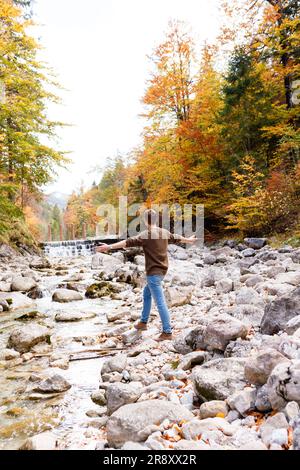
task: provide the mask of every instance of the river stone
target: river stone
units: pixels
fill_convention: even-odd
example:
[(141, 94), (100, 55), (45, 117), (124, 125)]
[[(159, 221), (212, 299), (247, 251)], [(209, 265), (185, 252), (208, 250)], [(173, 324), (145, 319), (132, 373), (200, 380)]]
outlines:
[(11, 292), (7, 293), (0, 293), (0, 301), (5, 301), (10, 305), (10, 309), (12, 310), (16, 309), (31, 308), (35, 307), (36, 305), (32, 300), (25, 295), (20, 292)]
[(0, 360), (8, 360), (15, 359), (19, 357), (20, 357), (20, 353), (12, 349), (5, 348), (0, 351)]
[(11, 290), (11, 283), (3, 281), (0, 281), (0, 292), (10, 292)]
[(268, 446), (270, 445), (272, 441), (272, 437), (274, 430), (284, 429), (288, 429), (289, 425), (284, 414), (285, 413), (278, 413), (273, 416), (268, 417), (264, 423), (262, 424), (260, 428), (261, 438), (264, 444)]
[(200, 409), (200, 415), (201, 419), (212, 418), (216, 417), (218, 415), (222, 415), (222, 417), (226, 417), (228, 413), (228, 407), (225, 401), (217, 400), (213, 400), (201, 404)]
[(51, 268), (51, 264), (48, 259), (43, 257), (39, 257), (34, 259), (30, 262), (29, 267), (33, 269), (46, 269)]
[(288, 294), (282, 296), (266, 305), (263, 318), (262, 319), (260, 327), (262, 333), (271, 335), (277, 333), (282, 330), (284, 330), (288, 322), (293, 318), (300, 315), (300, 286)]
[(295, 286), (295, 287), (300, 285), (300, 271), (295, 271), (297, 272), (288, 272), (280, 274), (276, 277), (276, 281), (280, 283), (287, 284), (285, 283)]
[(285, 407), (288, 401), (294, 401), (300, 404), (300, 360), (292, 360), (294, 361), (280, 363), (272, 371), (267, 382), (268, 396), (273, 409), (275, 410), (279, 410)]
[(259, 411), (263, 412), (267, 412), (272, 410), (272, 407), (268, 397), (268, 388), (266, 384), (258, 388), (257, 393), (255, 404), (255, 408)]
[(167, 287), (165, 290), (165, 296), (167, 304), (169, 308), (181, 306), (190, 303), (192, 295), (194, 288), (192, 287)]
[(126, 354), (121, 353), (109, 359), (103, 364), (101, 372), (102, 375), (105, 374), (113, 372), (122, 372), (125, 368), (126, 370), (127, 362), (127, 358)]
[(45, 393), (59, 393), (64, 392), (70, 389), (71, 388), (71, 384), (63, 377), (58, 374), (54, 374), (43, 380), (36, 385), (33, 389), (34, 392)]
[(217, 318), (211, 321), (208, 325), (204, 332), (203, 339), (205, 344), (212, 348), (224, 351), (229, 342), (238, 338), (246, 338), (248, 331), (248, 327), (238, 320), (226, 314), (222, 314)]
[(227, 278), (222, 278), (224, 279), (219, 280), (215, 283), (216, 291), (218, 294), (222, 294), (231, 292), (233, 289), (233, 282), (231, 279)]
[(207, 359), (208, 353), (207, 353), (203, 351), (196, 351), (187, 354), (182, 358), (178, 366), (178, 369), (185, 370), (183, 371), (188, 370), (193, 368), (193, 367), (197, 365), (201, 365)]
[(179, 422), (183, 420), (189, 421), (195, 416), (183, 406), (163, 400), (149, 400), (147, 401), (130, 404), (123, 406), (111, 415), (107, 424), (107, 437), (109, 445), (118, 448), (128, 441), (137, 442), (145, 441), (149, 435), (153, 432), (153, 428), (160, 424), (165, 420), (172, 422)]
[(265, 238), (245, 238), (244, 241), (249, 248), (256, 249), (260, 249), (266, 245), (267, 241), (267, 239)]
[(91, 400), (98, 405), (102, 406), (106, 405), (106, 401), (107, 402), (105, 390), (101, 389), (99, 389), (91, 394)]
[(245, 377), (246, 381), (252, 384), (258, 385), (262, 385), (267, 382), (268, 378), (275, 366), (281, 362), (286, 362), (287, 358), (278, 351), (270, 348), (262, 351), (253, 357), (249, 357), (245, 365)]
[(287, 325), (286, 323), (285, 331), (286, 331), (288, 335), (293, 335), (300, 327), (300, 315), (299, 315), (288, 321)]
[(32, 289), (37, 286), (37, 285), (34, 279), (28, 277), (24, 277), (20, 276), (21, 277), (17, 277), (13, 278), (11, 286), (11, 290), (14, 291), (28, 292)]
[(300, 450), (300, 415), (294, 420), (293, 425), (293, 450)]
[(58, 289), (53, 293), (52, 300), (57, 302), (64, 303), (74, 301), (84, 300), (82, 296), (79, 292), (67, 289)]
[(256, 253), (254, 249), (250, 248), (247, 248), (241, 252), (242, 255), (247, 258), (247, 257), (251, 257), (255, 256)]
[(108, 413), (109, 415), (113, 413), (118, 409), (126, 404), (135, 403), (141, 395), (143, 390), (143, 386), (138, 382), (131, 382), (127, 384), (123, 383), (115, 383), (108, 386), (106, 390), (107, 406)]
[(57, 313), (56, 312), (55, 319), (57, 322), (72, 322), (81, 321), (79, 320), (94, 318), (96, 314), (92, 313), (78, 312), (73, 312), (61, 311)]
[(38, 434), (27, 439), (24, 443), (19, 449), (20, 450), (55, 450), (57, 447), (57, 436), (55, 436), (52, 432), (48, 431), (40, 434)]
[(237, 391), (227, 398), (227, 402), (230, 408), (239, 412), (242, 416), (246, 416), (248, 412), (255, 409), (256, 394), (257, 396), (256, 390), (249, 387), (247, 387), (243, 390)]
[(35, 324), (28, 325), (17, 328), (10, 334), (7, 346), (8, 348), (12, 348), (21, 353), (29, 352), (31, 348), (37, 344), (44, 341), (49, 341), (50, 334), (48, 328)]
[(237, 390), (243, 389), (246, 385), (244, 378), (244, 370), (245, 360), (241, 358), (229, 358), (214, 359), (200, 366), (196, 366), (193, 370), (192, 378), (196, 394), (204, 401), (208, 400), (225, 400)]
[(244, 287), (237, 292), (236, 297), (236, 304), (240, 305), (247, 304), (257, 305), (261, 305), (263, 304), (263, 300), (257, 292), (257, 291), (252, 288)]
[(230, 424), (223, 418), (219, 417), (213, 418), (208, 418), (201, 420), (195, 418), (182, 426), (182, 434), (185, 439), (189, 440), (193, 439), (197, 440), (201, 434), (211, 431), (217, 431), (219, 430), (228, 436), (232, 436), (234, 432), (234, 427)]
[(216, 263), (217, 260), (215, 256), (211, 254), (207, 254), (209, 255), (205, 255), (203, 259), (204, 264), (208, 265), (212, 265)]

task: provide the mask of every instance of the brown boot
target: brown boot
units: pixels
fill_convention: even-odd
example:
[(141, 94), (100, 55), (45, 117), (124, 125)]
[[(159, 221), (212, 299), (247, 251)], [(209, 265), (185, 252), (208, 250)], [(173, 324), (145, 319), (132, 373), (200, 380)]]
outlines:
[(159, 342), (160, 342), (168, 340), (173, 340), (173, 336), (172, 333), (168, 333), (162, 332), (155, 340)]
[(140, 331), (143, 330), (147, 330), (147, 323), (141, 322), (141, 321), (136, 324), (134, 326), (135, 329)]

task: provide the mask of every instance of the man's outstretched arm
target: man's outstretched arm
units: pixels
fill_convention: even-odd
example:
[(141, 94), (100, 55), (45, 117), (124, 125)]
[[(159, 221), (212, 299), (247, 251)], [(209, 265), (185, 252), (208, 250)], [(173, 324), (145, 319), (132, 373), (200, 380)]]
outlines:
[(126, 240), (122, 240), (122, 241), (108, 245), (109, 244), (104, 244), (96, 247), (96, 252), (106, 252), (115, 249), (121, 249), (126, 247)]
[(187, 238), (177, 234), (172, 234), (170, 233), (169, 243), (178, 243), (193, 244), (197, 242), (198, 240), (195, 235), (191, 235), (193, 236)]

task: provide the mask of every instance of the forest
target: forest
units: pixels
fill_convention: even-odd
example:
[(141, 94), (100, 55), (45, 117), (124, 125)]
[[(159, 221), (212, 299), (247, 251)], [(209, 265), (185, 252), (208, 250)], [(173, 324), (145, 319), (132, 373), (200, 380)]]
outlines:
[(215, 42), (196, 45), (189, 25), (179, 20), (170, 20), (163, 42), (155, 46), (149, 57), (149, 76), (141, 102), (141, 118), (144, 124), (141, 144), (124, 155), (111, 156), (102, 174), (91, 188), (74, 191), (63, 210), (56, 206), (51, 208), (46, 202), (42, 187), (54, 178), (57, 166), (69, 164), (67, 154), (51, 145), (56, 132), (64, 123), (50, 121), (47, 116), (47, 102), (58, 102), (59, 86), (51, 71), (36, 59), (39, 45), (27, 31), (31, 22), (30, 1), (0, 0), (0, 73), (1, 93), (0, 116), (0, 240), (17, 244), (46, 238), (48, 223), (52, 226), (54, 239), (59, 237), (59, 224), (73, 225), (76, 237), (81, 237), (83, 224), (87, 226), (89, 236), (97, 222), (96, 208), (102, 203), (118, 204), (118, 196), (127, 195), (129, 203), (162, 204), (205, 204), (205, 232), (207, 240), (229, 237), (258, 236), (276, 237), (296, 245), (300, 243), (300, 131), (300, 0), (244, 0), (220, 1), (221, 29)]

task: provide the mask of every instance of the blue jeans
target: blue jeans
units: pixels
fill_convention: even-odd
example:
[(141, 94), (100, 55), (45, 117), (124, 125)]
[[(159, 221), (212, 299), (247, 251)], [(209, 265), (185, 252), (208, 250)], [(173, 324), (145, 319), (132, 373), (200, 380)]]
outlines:
[(163, 291), (162, 287), (162, 283), (164, 276), (160, 275), (151, 275), (147, 277), (147, 284), (143, 291), (143, 308), (141, 318), (141, 322), (147, 323), (149, 319), (151, 309), (152, 297), (156, 304), (161, 320), (163, 328), (163, 332), (167, 333), (171, 333), (172, 329), (170, 323), (170, 316)]

